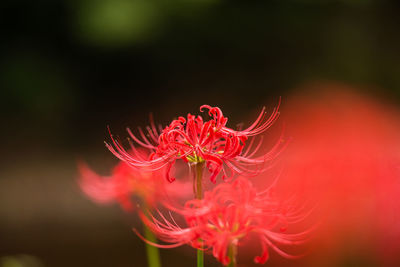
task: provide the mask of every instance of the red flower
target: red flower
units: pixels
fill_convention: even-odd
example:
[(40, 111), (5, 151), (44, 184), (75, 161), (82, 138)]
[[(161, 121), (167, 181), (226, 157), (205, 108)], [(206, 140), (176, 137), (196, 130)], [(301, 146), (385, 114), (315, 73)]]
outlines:
[(111, 176), (104, 177), (97, 174), (93, 171), (84, 163), (79, 164), (80, 177), (79, 184), (83, 192), (94, 201), (101, 204), (111, 203), (117, 201), (125, 211), (132, 211), (134, 208), (134, 203), (131, 198), (135, 197), (143, 201), (148, 205), (153, 206), (159, 201), (167, 201), (172, 198), (186, 198), (190, 192), (191, 184), (180, 182), (171, 186), (165, 187), (165, 181), (162, 177), (162, 172), (144, 172), (133, 168), (124, 162), (120, 162), (117, 166), (113, 168)]
[(270, 189), (258, 195), (252, 185), (248, 180), (240, 178), (231, 184), (227, 183), (220, 184), (211, 191), (206, 192), (204, 199), (195, 199), (187, 202), (184, 210), (174, 210), (184, 216), (187, 226), (186, 228), (180, 227), (171, 216), (170, 221), (159, 212), (161, 219), (157, 219), (154, 215), (149, 218), (141, 212), (141, 217), (145, 224), (162, 240), (172, 244), (166, 245), (155, 244), (145, 240), (147, 242), (158, 247), (167, 248), (188, 244), (198, 249), (211, 250), (214, 256), (226, 266), (230, 260), (227, 254), (229, 247), (236, 247), (241, 245), (242, 239), (251, 233), (255, 234), (261, 246), (262, 251), (261, 256), (255, 256), (254, 261), (261, 264), (267, 262), (269, 255), (267, 248), (271, 248), (283, 257), (290, 258), (297, 257), (283, 251), (278, 245), (296, 245), (302, 243), (306, 240), (310, 230), (295, 234), (286, 233), (286, 228), (293, 223), (303, 219), (307, 214), (291, 204), (277, 201)]
[(262, 137), (256, 145), (253, 137), (250, 141), (246, 149), (245, 146), (249, 138), (260, 134), (270, 127), (277, 118), (279, 114), (278, 110), (279, 106), (273, 111), (269, 118), (265, 119), (266, 113), (264, 108), (254, 123), (244, 130), (234, 130), (226, 127), (227, 119), (219, 108), (204, 105), (200, 107), (200, 111), (207, 109), (211, 119), (205, 122), (201, 116), (187, 114), (187, 118), (181, 117), (171, 122), (169, 126), (157, 129), (152, 121), (145, 134), (139, 127), (140, 140), (128, 129), (129, 136), (139, 145), (150, 150), (150, 157), (144, 157), (135, 152), (134, 144), (130, 143), (134, 154), (127, 153), (119, 141), (111, 136), (112, 144), (106, 144), (110, 151), (120, 159), (132, 166), (153, 171), (167, 166), (167, 180), (171, 182), (176, 179), (170, 176), (169, 171), (177, 159), (190, 163), (206, 162), (206, 166), (211, 174), (210, 178), (212, 182), (216, 183), (216, 177), (222, 172), (222, 178), (226, 180), (231, 178), (236, 174), (251, 176), (257, 174), (264, 169), (264, 163), (273, 160), (281, 149), (279, 141), (271, 151), (261, 156), (255, 156), (261, 145)]

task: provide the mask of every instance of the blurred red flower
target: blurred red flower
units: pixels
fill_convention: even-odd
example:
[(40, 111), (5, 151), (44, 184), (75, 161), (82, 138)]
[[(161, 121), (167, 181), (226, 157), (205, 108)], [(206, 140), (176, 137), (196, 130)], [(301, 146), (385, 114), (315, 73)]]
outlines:
[(286, 105), (283, 109), (285, 122), (287, 126), (286, 131), (292, 138), (291, 143), (280, 158), (285, 167), (284, 174), (280, 181), (286, 191), (300, 191), (319, 205), (319, 217), (325, 218), (324, 223), (319, 229), (320, 240), (314, 245), (322, 261), (312, 266), (343, 266), (349, 259), (357, 265), (380, 266), (400, 266), (400, 226), (398, 222), (400, 218), (400, 112), (388, 103), (359, 93), (353, 88), (344, 85), (318, 83), (304, 88), (286, 101)]
[[(80, 173), (79, 184), (83, 192), (94, 201), (98, 203), (103, 204), (118, 202), (125, 211), (132, 211), (135, 205), (144, 204), (150, 207), (154, 207), (158, 202), (174, 200), (175, 199), (187, 198), (191, 191), (191, 183), (178, 181), (172, 185), (165, 186), (167, 182), (163, 178), (165, 169), (154, 172), (146, 172), (133, 168), (124, 162), (121, 162), (113, 168), (111, 176), (100, 176), (92, 170), (84, 163), (79, 163), (79, 169)], [(134, 197), (140, 202), (134, 202)]]

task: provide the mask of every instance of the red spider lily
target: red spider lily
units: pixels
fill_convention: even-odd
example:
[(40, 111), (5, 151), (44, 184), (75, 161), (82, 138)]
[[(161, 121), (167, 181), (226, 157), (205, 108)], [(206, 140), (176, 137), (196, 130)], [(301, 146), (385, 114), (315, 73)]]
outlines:
[(215, 184), (217, 176), (221, 173), (224, 180), (230, 180), (235, 174), (251, 176), (260, 173), (264, 168), (265, 163), (274, 159), (281, 149), (280, 141), (267, 153), (261, 156), (255, 156), (261, 146), (262, 137), (256, 145), (253, 138), (250, 140), (248, 145), (245, 149), (246, 143), (250, 137), (256, 136), (268, 129), (279, 116), (278, 107), (274, 109), (270, 117), (266, 119), (265, 107), (254, 123), (244, 130), (234, 130), (226, 127), (227, 119), (219, 108), (204, 105), (200, 107), (200, 111), (207, 110), (211, 119), (205, 122), (201, 116), (187, 114), (187, 118), (181, 117), (173, 121), (165, 128), (155, 126), (153, 122), (146, 129), (146, 133), (139, 127), (139, 132), (141, 139), (137, 137), (128, 129), (128, 133), (134, 142), (141, 146), (150, 150), (149, 158), (136, 153), (134, 143), (131, 141), (131, 148), (134, 153), (128, 153), (119, 142), (111, 134), (112, 144), (106, 144), (110, 151), (120, 159), (137, 168), (145, 168), (151, 171), (157, 170), (166, 166), (167, 170), (166, 175), (168, 181), (172, 182), (176, 179), (170, 175), (169, 171), (177, 159), (192, 163), (206, 162), (207, 168), (211, 174), (210, 178)]
[(125, 211), (131, 211), (134, 206), (131, 199), (132, 195), (139, 195), (148, 203), (152, 203), (155, 195), (155, 189), (153, 186), (155, 185), (154, 178), (156, 178), (149, 173), (145, 174), (134, 169), (122, 161), (117, 166), (113, 168), (111, 176), (107, 177), (103, 177), (97, 174), (89, 168), (86, 164), (82, 163), (79, 165), (80, 175), (79, 183), (83, 192), (96, 202), (103, 204), (117, 201)]
[(120, 162), (117, 166), (113, 168), (111, 176), (105, 177), (98, 175), (93, 171), (84, 163), (79, 164), (80, 177), (79, 184), (83, 192), (93, 200), (98, 203), (102, 204), (111, 203), (117, 201), (125, 211), (131, 211), (135, 208), (131, 198), (135, 196), (144, 201), (147, 205), (154, 206), (157, 201), (167, 201), (169, 197), (176, 198), (174, 197), (182, 198), (186, 196), (190, 190), (190, 184), (181, 182), (177, 183), (172, 186), (165, 187), (165, 181), (162, 177), (162, 171), (154, 172), (144, 172), (133, 168), (124, 162)]
[(220, 184), (211, 191), (206, 192), (204, 199), (195, 199), (187, 202), (184, 210), (174, 210), (184, 216), (187, 225), (185, 229), (178, 225), (173, 218), (169, 220), (159, 211), (161, 219), (141, 213), (141, 217), (144, 222), (161, 240), (171, 243), (166, 245), (156, 244), (146, 240), (145, 241), (157, 247), (168, 248), (188, 244), (197, 249), (212, 250), (213, 255), (224, 265), (228, 265), (231, 259), (227, 256), (227, 252), (230, 247), (241, 246), (243, 238), (252, 234), (256, 236), (261, 245), (262, 253), (254, 258), (254, 262), (264, 264), (269, 258), (268, 248), (271, 248), (283, 257), (290, 258), (298, 257), (284, 251), (277, 245), (296, 245), (305, 242), (310, 230), (295, 234), (286, 233), (286, 227), (303, 219), (308, 214), (289, 202), (280, 202), (274, 196), (272, 189), (268, 189), (262, 193), (258, 193), (247, 179), (239, 178), (231, 184), (227, 183)]

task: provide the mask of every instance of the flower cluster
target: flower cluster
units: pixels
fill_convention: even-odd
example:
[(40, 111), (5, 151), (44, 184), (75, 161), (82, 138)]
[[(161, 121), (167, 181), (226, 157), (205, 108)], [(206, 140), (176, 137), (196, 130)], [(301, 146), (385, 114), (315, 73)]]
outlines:
[(171, 243), (167, 245), (152, 244), (159, 247), (173, 247), (188, 244), (198, 249), (211, 250), (213, 254), (222, 264), (226, 265), (231, 261), (227, 254), (229, 249), (241, 246), (241, 241), (252, 233), (261, 245), (261, 255), (254, 258), (254, 262), (264, 264), (269, 258), (268, 248), (271, 248), (279, 254), (287, 258), (293, 258), (298, 257), (285, 252), (278, 245), (296, 245), (302, 243), (306, 240), (310, 230), (295, 234), (286, 233), (288, 226), (306, 217), (307, 213), (293, 203), (280, 201), (274, 196), (272, 187), (258, 194), (250, 181), (243, 178), (238, 178), (232, 183), (224, 183), (217, 186), (211, 191), (206, 192), (204, 199), (196, 199), (186, 202), (184, 210), (175, 209), (175, 211), (184, 217), (187, 227), (183, 228), (178, 225), (173, 218), (168, 219), (160, 213), (161, 219), (154, 216), (148, 217), (141, 212), (142, 221), (162, 240)]
[[(305, 218), (308, 214), (292, 201), (282, 201), (274, 195), (275, 182), (266, 190), (259, 192), (245, 176), (254, 176), (269, 168), (283, 147), (281, 139), (266, 153), (260, 152), (263, 139), (261, 134), (270, 127), (279, 115), (278, 106), (268, 118), (264, 108), (256, 120), (248, 128), (235, 130), (227, 127), (227, 119), (219, 108), (203, 105), (199, 111), (207, 110), (210, 119), (206, 121), (200, 116), (189, 115), (174, 120), (166, 127), (156, 126), (152, 120), (146, 131), (139, 128), (139, 138), (128, 129), (130, 148), (125, 150), (120, 141), (111, 135), (111, 143), (106, 145), (111, 152), (122, 161), (114, 169), (111, 177), (101, 177), (88, 168), (84, 163), (80, 165), (81, 178), (80, 183), (82, 190), (95, 201), (102, 203), (118, 201), (123, 208), (129, 211), (133, 209), (132, 195), (140, 198), (146, 205), (152, 205), (151, 209), (137, 210), (143, 222), (160, 240), (170, 244), (157, 244), (147, 230), (144, 237), (135, 230), (139, 236), (149, 244), (163, 248), (177, 247), (186, 244), (198, 249), (198, 262), (202, 262), (202, 251), (210, 251), (224, 265), (235, 263), (237, 247), (243, 246), (247, 238), (256, 238), (262, 252), (254, 258), (254, 262), (262, 264), (268, 260), (270, 248), (288, 259), (297, 257), (286, 252), (282, 245), (295, 245), (305, 242), (311, 229), (297, 234), (286, 232), (289, 226)], [(171, 184), (175, 179), (170, 173), (177, 160), (187, 163), (193, 173), (193, 184), (188, 187), (190, 179), (182, 179)], [(222, 182), (206, 192), (203, 187), (203, 169), (207, 169), (213, 183), (217, 183), (217, 177), (222, 176)], [(195, 194), (180, 207), (170, 197), (187, 197), (188, 193), (192, 194), (191, 186)], [(182, 217), (184, 221), (184, 227), (177, 223), (171, 211)], [(170, 219), (165, 216), (160, 207), (169, 209)], [(234, 175), (240, 176), (232, 182)]]
[(211, 174), (210, 178), (215, 184), (217, 176), (221, 173), (224, 180), (229, 180), (236, 174), (248, 176), (256, 175), (264, 169), (266, 162), (271, 161), (276, 157), (281, 148), (280, 141), (268, 152), (260, 156), (256, 156), (262, 142), (262, 137), (256, 145), (253, 137), (245, 149), (248, 139), (260, 134), (270, 127), (279, 115), (278, 106), (267, 119), (264, 107), (254, 123), (244, 130), (234, 130), (226, 127), (227, 119), (219, 108), (204, 105), (200, 107), (200, 111), (207, 110), (211, 119), (205, 122), (201, 116), (187, 114), (187, 118), (181, 117), (173, 121), (163, 129), (159, 125), (158, 129), (152, 121), (146, 132), (139, 128), (139, 132), (141, 139), (136, 136), (128, 129), (129, 134), (133, 141), (142, 147), (150, 150), (150, 155), (146, 158), (136, 152), (135, 145), (131, 142), (131, 148), (134, 153), (128, 153), (117, 139), (111, 135), (112, 144), (106, 144), (110, 151), (120, 159), (133, 167), (152, 171), (160, 169), (166, 166), (167, 170), (166, 175), (168, 181), (172, 182), (176, 179), (170, 175), (169, 171), (177, 159), (193, 163), (206, 162), (207, 168)]

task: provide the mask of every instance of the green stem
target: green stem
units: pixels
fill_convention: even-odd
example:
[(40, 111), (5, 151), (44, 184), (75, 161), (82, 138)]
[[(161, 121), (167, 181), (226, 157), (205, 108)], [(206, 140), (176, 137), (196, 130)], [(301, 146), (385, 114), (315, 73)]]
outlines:
[(231, 244), (228, 249), (228, 256), (230, 260), (228, 267), (236, 267), (236, 261), (237, 247), (233, 244)]
[(200, 249), (198, 249), (197, 252), (197, 267), (203, 267), (204, 265), (204, 251)]
[[(146, 244), (146, 250), (148, 263), (148, 267), (161, 267), (160, 255), (159, 252), (158, 248), (147, 243)], [(156, 243), (157, 241), (156, 237), (148, 227), (144, 225), (144, 228), (145, 238), (150, 241)]]
[[(202, 199), (203, 197), (202, 182), (204, 166), (204, 162), (198, 162), (193, 165), (192, 166), (194, 170), (193, 171), (194, 179), (193, 183), (194, 187), (194, 194), (197, 199)], [(197, 267), (204, 267), (204, 252), (202, 248), (200, 247), (197, 251)]]
[[(146, 251), (147, 257), (148, 267), (161, 267), (161, 263), (159, 250), (158, 248), (147, 243), (146, 244)], [(157, 239), (153, 232), (144, 224), (143, 223), (144, 233), (145, 239), (146, 239), (151, 242), (156, 243), (157, 243)], [(142, 199), (145, 212), (150, 214), (151, 208), (149, 204), (146, 200)]]

